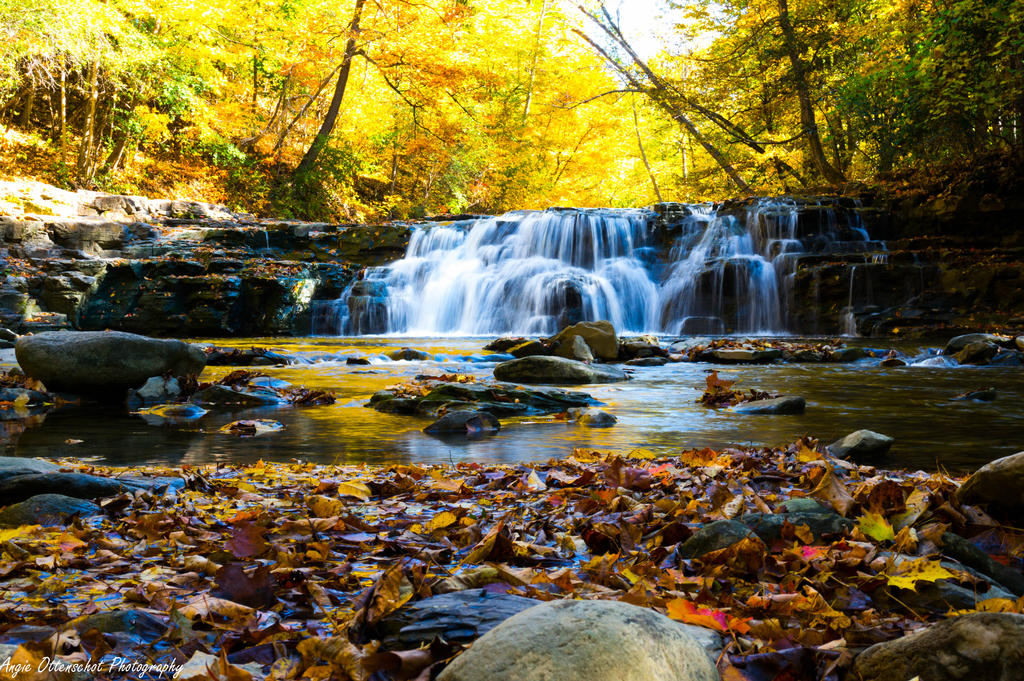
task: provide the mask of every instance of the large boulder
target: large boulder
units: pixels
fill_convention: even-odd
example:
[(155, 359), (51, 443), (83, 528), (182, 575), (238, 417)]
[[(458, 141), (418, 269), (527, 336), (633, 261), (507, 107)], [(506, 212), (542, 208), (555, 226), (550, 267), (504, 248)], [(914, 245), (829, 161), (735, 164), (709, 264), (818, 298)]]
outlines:
[(605, 383), (623, 381), (629, 378), (622, 370), (609, 366), (588, 364), (579, 361), (558, 357), (533, 356), (513, 360), (499, 364), (494, 369), (494, 377), (501, 381), (534, 384), (574, 384)]
[(999, 336), (985, 333), (971, 333), (954, 337), (948, 341), (943, 351), (943, 355), (953, 355), (961, 351), (969, 345), (973, 343), (987, 343), (997, 345), (1004, 339)]
[(947, 619), (927, 628), (895, 640), (875, 644), (859, 655), (854, 663), (852, 677), (864, 681), (904, 681), (915, 678), (924, 681), (1012, 681), (1020, 679), (1024, 662), (1024, 615), (1007, 613), (973, 613)]
[(686, 559), (698, 558), (708, 553), (729, 547), (745, 539), (757, 539), (756, 534), (742, 523), (734, 520), (724, 519), (704, 525), (676, 549), (679, 558)]
[(953, 355), (957, 362), (962, 365), (969, 364), (985, 364), (996, 355), (999, 350), (999, 346), (993, 343), (985, 341), (971, 342)]
[(0, 499), (9, 504), (24, 501), (37, 495), (48, 494), (57, 494), (82, 499), (97, 499), (116, 495), (128, 490), (137, 489), (137, 485), (127, 484), (121, 480), (82, 473), (42, 472), (6, 477), (0, 480)]
[(178, 340), (158, 339), (122, 332), (80, 332), (58, 331), (20, 337), (16, 344), (16, 359), (26, 374), (41, 381), (50, 390), (121, 398), (125, 390), (140, 387), (151, 377), (169, 374), (175, 376), (197, 376), (205, 367), (205, 354), (198, 348)]
[(439, 681), (717, 681), (719, 676), (708, 653), (687, 627), (651, 610), (616, 601), (592, 601), (563, 600), (544, 603), (511, 617), (483, 636), (440, 673)]
[(989, 462), (976, 471), (961, 487), (958, 492), (959, 499), (966, 503), (986, 503), (1008, 510), (1024, 510), (1024, 451)]
[(829, 453), (839, 458), (870, 458), (885, 455), (895, 440), (890, 437), (870, 430), (862, 429), (849, 434), (828, 446)]
[(619, 344), (615, 329), (609, 321), (597, 321), (595, 322), (579, 322), (563, 329), (549, 340), (550, 345), (558, 344), (557, 353), (564, 357), (572, 357), (573, 339), (578, 336), (582, 338), (590, 349), (594, 356), (606, 361), (618, 360)]

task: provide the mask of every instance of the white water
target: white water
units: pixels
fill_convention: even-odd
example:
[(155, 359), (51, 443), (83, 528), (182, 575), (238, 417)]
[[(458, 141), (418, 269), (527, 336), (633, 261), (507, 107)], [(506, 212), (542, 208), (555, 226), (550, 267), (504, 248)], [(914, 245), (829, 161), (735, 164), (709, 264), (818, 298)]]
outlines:
[[(413, 232), (405, 257), (386, 266), (372, 268), (336, 302), (321, 309), (318, 333), (348, 334), (457, 335), (550, 334), (575, 321), (606, 319), (624, 333), (785, 333), (788, 287), (799, 255), (835, 243), (838, 236), (834, 215), (811, 240), (798, 238), (798, 206), (793, 201), (764, 199), (753, 204), (740, 216), (717, 214), (711, 205), (685, 206), (669, 228), (675, 237), (665, 260), (654, 232), (657, 216), (647, 210), (563, 209), (512, 212), (502, 216), (422, 227)], [(848, 230), (856, 241), (868, 241), (865, 230), (855, 227)]]

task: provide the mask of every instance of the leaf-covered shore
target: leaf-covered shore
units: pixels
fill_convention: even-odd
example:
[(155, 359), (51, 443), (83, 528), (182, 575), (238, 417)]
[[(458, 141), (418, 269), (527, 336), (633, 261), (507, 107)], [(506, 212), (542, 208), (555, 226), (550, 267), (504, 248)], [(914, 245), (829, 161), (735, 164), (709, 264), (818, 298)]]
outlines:
[[(539, 599), (616, 599), (656, 609), (678, 620), (716, 630), (727, 640), (717, 663), (726, 678), (759, 678), (754, 670), (769, 668), (838, 678), (858, 650), (964, 610), (1024, 612), (1024, 598), (1010, 597), (992, 575), (949, 559), (951, 540), (964, 538), (998, 564), (1019, 570), (1024, 553), (1024, 533), (957, 499), (958, 480), (939, 473), (885, 471), (832, 458), (808, 438), (786, 447), (756, 450), (691, 450), (664, 459), (639, 451), (624, 455), (577, 450), (562, 460), (536, 464), (366, 467), (266, 463), (175, 469), (131, 469), (132, 475), (170, 476), (183, 482), (104, 499), (101, 514), (57, 526), (23, 526), (0, 530), (4, 560), (0, 569), (0, 644), (20, 645), (11, 659), (36, 661), (54, 653), (74, 662), (99, 664), (117, 657), (162, 664), (200, 663), (210, 678), (426, 678), (460, 649), (440, 641), (417, 654), (387, 655), (373, 636), (377, 622), (411, 602), (456, 589), (480, 587)], [(150, 631), (98, 626), (97, 613), (130, 609), (155, 624)], [(113, 477), (127, 471), (65, 461), (66, 469)], [(956, 599), (965, 592), (973, 595), (969, 608)]]

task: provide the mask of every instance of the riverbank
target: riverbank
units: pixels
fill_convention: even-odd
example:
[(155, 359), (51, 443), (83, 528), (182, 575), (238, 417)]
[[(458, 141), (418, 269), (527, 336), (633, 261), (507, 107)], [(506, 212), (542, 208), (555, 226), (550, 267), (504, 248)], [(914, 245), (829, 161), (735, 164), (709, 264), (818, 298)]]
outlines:
[[(833, 457), (813, 439), (771, 449), (686, 450), (665, 457), (633, 457), (581, 449), (545, 463), (365, 466), (328, 466), (305, 463), (112, 468), (71, 460), (0, 459), (7, 500), (60, 490), (86, 499), (38, 496), (0, 511), (6, 561), (0, 580), (0, 656), (33, 663), (54, 650), (66, 661), (104, 663), (116, 657), (192, 667), (189, 678), (206, 679), (205, 664), (219, 665), (220, 677), (264, 679), (280, 668), (308, 678), (414, 678), (431, 665), (443, 666), (474, 638), (530, 604), (559, 599), (617, 600), (648, 608), (694, 626), (726, 679), (753, 679), (764, 666), (802, 678), (852, 678), (850, 668), (865, 648), (970, 612), (1022, 612), (1024, 536), (1005, 509), (986, 507), (984, 494), (967, 502), (957, 495), (963, 478), (878, 468)], [(484, 596), (491, 600), (483, 609), (466, 604)]]

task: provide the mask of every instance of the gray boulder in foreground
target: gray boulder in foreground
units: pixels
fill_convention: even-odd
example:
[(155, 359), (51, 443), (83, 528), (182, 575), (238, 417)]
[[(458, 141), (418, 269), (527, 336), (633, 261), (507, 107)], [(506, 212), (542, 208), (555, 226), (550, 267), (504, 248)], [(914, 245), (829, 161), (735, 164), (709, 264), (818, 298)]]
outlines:
[(540, 356), (529, 356), (495, 365), (494, 375), (497, 380), (516, 383), (537, 384), (582, 384), (615, 382), (627, 380), (629, 375), (619, 369), (611, 366), (590, 364), (560, 357)]
[(198, 348), (179, 340), (157, 339), (124, 332), (90, 332), (59, 331), (19, 337), (15, 350), (18, 363), (26, 374), (41, 381), (49, 390), (80, 394), (105, 395), (119, 399), (125, 390), (141, 387), (151, 377), (167, 374), (175, 376), (197, 376), (205, 367), (205, 354)]
[(984, 465), (968, 478), (958, 491), (958, 498), (965, 503), (987, 503), (1005, 510), (1024, 510), (1024, 451), (992, 461)]
[(651, 610), (616, 601), (561, 600), (540, 604), (511, 617), (480, 638), (440, 673), (438, 681), (718, 681), (719, 675), (708, 652), (691, 632), (696, 629), (673, 621)]
[(925, 629), (894, 640), (873, 645), (856, 658), (851, 677), (862, 681), (907, 681), (916, 677), (921, 681), (1019, 681), (1024, 673), (1024, 615), (1005, 613), (971, 613), (942, 621)]

